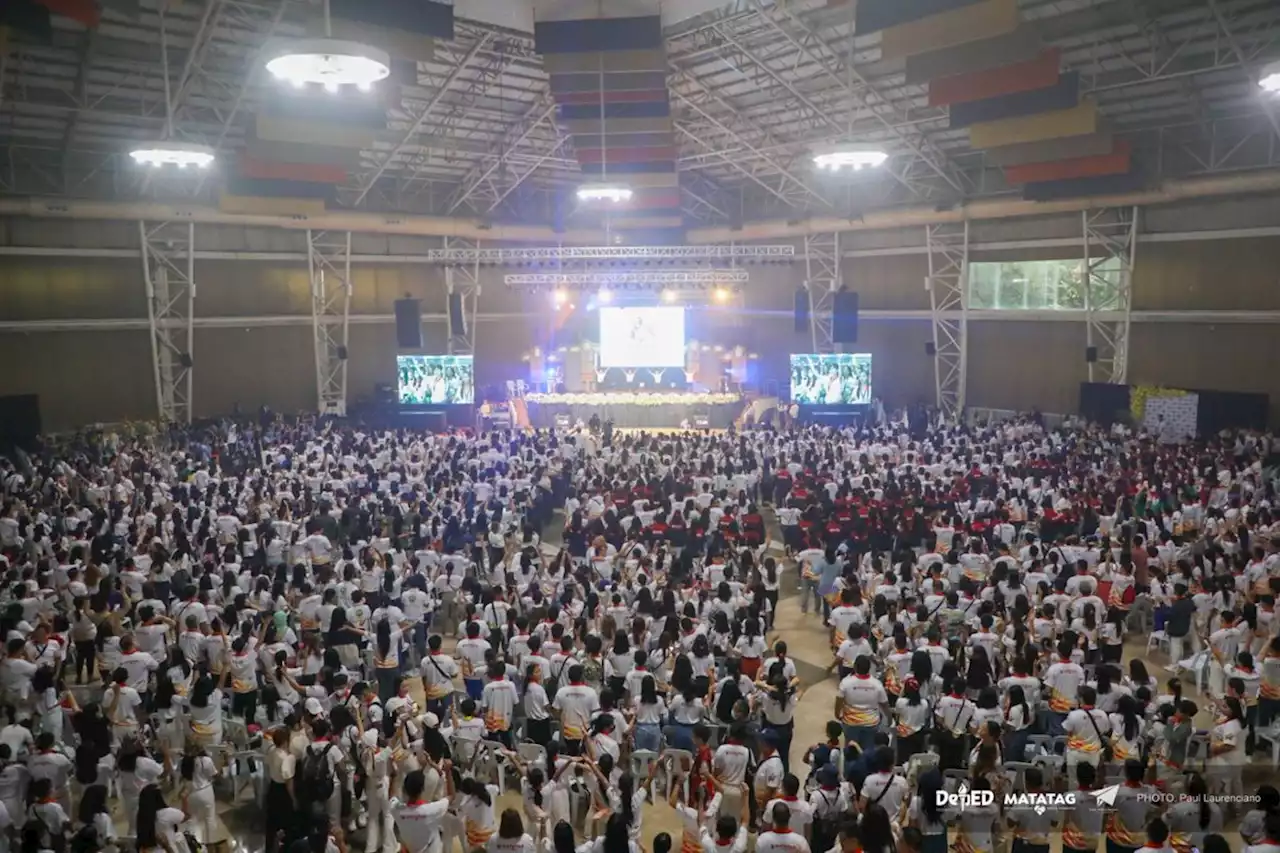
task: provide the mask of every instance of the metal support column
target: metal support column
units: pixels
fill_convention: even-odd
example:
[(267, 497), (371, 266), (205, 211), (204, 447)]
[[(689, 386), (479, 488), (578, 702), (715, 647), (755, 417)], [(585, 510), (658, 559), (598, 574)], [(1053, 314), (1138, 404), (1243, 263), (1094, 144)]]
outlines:
[(307, 230), (307, 235), (318, 412), (345, 417), (346, 411), (349, 320), (352, 291), (351, 276), (351, 232), (328, 232)]
[(1132, 303), (1132, 280), (1139, 223), (1139, 207), (1115, 208), (1082, 211), (1083, 251), (1082, 279), (1086, 317), (1086, 345), (1097, 355), (1088, 362), (1088, 380), (1120, 384), (1126, 383)]
[(929, 268), (926, 284), (930, 299), (936, 390), (936, 404), (947, 418), (957, 420), (962, 416), (966, 400), (967, 372), (967, 342), (969, 222), (925, 226)]
[(837, 351), (833, 339), (833, 319), (834, 293), (841, 285), (840, 264), (840, 239), (838, 233), (822, 233), (804, 236), (804, 245), (806, 268), (806, 286), (809, 302), (809, 319), (813, 353), (831, 353)]
[[(447, 298), (446, 311), (448, 342), (448, 353), (460, 355), (474, 354), (475, 336), (475, 326), (478, 298), (481, 291), (478, 274), (479, 260), (472, 262), (450, 263), (445, 266), (445, 281)], [(444, 249), (479, 249), (479, 242), (454, 237), (444, 239)], [(460, 297), (462, 328), (456, 326), (452, 303), (455, 293)]]
[(196, 290), (194, 270), (195, 251), (193, 222), (138, 222), (146, 294), (158, 415), (162, 422), (186, 424), (192, 420), (193, 321)]

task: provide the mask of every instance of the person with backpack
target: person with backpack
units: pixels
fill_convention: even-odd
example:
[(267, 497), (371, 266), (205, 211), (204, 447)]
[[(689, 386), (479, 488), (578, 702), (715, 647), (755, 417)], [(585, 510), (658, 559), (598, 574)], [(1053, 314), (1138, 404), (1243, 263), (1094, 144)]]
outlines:
[(300, 811), (300, 817), (304, 820), (313, 815), (326, 815), (332, 824), (340, 825), (342, 810), (341, 787), (339, 783), (340, 770), (344, 762), (344, 756), (337, 743), (332, 740), (328, 721), (320, 717), (312, 723), (312, 740), (305, 748), (294, 788), (296, 800)]

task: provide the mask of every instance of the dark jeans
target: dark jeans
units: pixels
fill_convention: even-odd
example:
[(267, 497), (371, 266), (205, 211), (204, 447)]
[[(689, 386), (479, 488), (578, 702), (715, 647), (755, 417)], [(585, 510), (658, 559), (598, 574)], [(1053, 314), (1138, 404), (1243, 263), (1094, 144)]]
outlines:
[(232, 714), (242, 717), (247, 725), (254, 724), (256, 720), (256, 713), (258, 701), (258, 690), (241, 693), (232, 693)]
[[(762, 731), (773, 731), (777, 738), (777, 750), (785, 773), (789, 773), (789, 762), (794, 729), (794, 722), (778, 725), (766, 722)], [(749, 798), (754, 799), (754, 793), (748, 793)]]
[(87, 641), (76, 641), (75, 646), (76, 661), (75, 672), (77, 683), (82, 683), (81, 672), (86, 672), (90, 681), (94, 681), (96, 674), (95, 666), (96, 644), (92, 639)]

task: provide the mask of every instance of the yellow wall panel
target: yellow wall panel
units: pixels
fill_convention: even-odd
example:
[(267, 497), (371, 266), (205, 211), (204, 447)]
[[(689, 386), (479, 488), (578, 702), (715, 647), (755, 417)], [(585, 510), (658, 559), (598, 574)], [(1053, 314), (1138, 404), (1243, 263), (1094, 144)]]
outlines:
[(1173, 243), (1143, 243), (1139, 245), (1133, 283), (1134, 310), (1280, 310), (1280, 238), (1213, 240)]
[(1280, 422), (1280, 373), (1275, 367), (1277, 349), (1275, 329), (1266, 325), (1163, 324), (1135, 324), (1131, 327), (1129, 377), (1133, 384), (1153, 384), (1183, 388), (1268, 394), (1270, 401), (1269, 421), (1273, 426)]
[(983, 0), (981, 2), (886, 29), (882, 32), (881, 45), (882, 59), (890, 61), (1011, 33), (1017, 28), (1019, 18), (1016, 0)]
[(151, 367), (150, 339), (146, 331), (91, 331), (24, 333), (0, 333), (0, 363), (7, 366), (0, 373), (0, 395), (37, 394), (39, 398), (43, 429), (49, 432), (64, 431), (95, 422), (112, 422), (155, 418), (156, 406)]
[(145, 290), (140, 260), (114, 259), (87, 261), (50, 258), (14, 258), (6, 260), (0, 280), (0, 317), (9, 320), (98, 319), (146, 316)]
[(1037, 322), (969, 321), (969, 333), (967, 401), (970, 406), (1028, 411), (1033, 409), (1054, 413), (1071, 413), (1078, 409), (1079, 384), (1087, 379), (1085, 324), (1075, 322)]
[(924, 281), (928, 273), (928, 258), (923, 255), (898, 255), (845, 259), (843, 269), (844, 280), (849, 288), (860, 293), (860, 309), (873, 309), (925, 310), (929, 308), (928, 294), (924, 287)]
[(971, 148), (980, 149), (1035, 142), (1063, 137), (1080, 136), (1096, 132), (1098, 124), (1097, 103), (1091, 99), (1085, 99), (1077, 106), (1070, 109), (1042, 113), (1034, 115), (975, 124), (969, 128)]

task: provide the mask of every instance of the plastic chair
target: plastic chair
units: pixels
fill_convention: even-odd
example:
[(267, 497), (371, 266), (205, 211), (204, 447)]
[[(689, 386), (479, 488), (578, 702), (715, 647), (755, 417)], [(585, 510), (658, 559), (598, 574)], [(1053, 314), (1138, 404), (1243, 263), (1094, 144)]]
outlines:
[(1026, 790), (1026, 783), (1025, 772), (1029, 769), (1033, 769), (1037, 766), (1031, 762), (1017, 761), (1007, 761), (1003, 763), (1003, 768), (1007, 773), (1011, 773), (1010, 782), (1013, 790), (1021, 791)]
[[(640, 781), (648, 778), (654, 767), (660, 760), (659, 754), (650, 750), (633, 750), (630, 755), (630, 766), (633, 779)], [(649, 797), (651, 802), (657, 802), (655, 787), (657, 781), (656, 772), (650, 783)]]
[(1146, 645), (1146, 654), (1150, 654), (1153, 649), (1164, 652), (1166, 655), (1170, 655), (1170, 638), (1166, 631), (1152, 631), (1148, 637)]
[(967, 784), (969, 777), (968, 770), (950, 769), (943, 772), (944, 780), (944, 787), (950, 793), (955, 793), (960, 784)]
[(1256, 736), (1256, 741), (1260, 743), (1265, 741), (1270, 744), (1272, 753), (1272, 763), (1273, 771), (1280, 769), (1280, 722), (1276, 722), (1267, 729), (1257, 731)]
[(553, 769), (547, 767), (547, 753), (545, 748), (539, 744), (522, 742), (517, 745), (516, 751), (523, 762), (530, 766), (539, 766), (549, 772)]
[(1200, 770), (1203, 771), (1209, 752), (1209, 746), (1210, 742), (1209, 733), (1205, 731), (1198, 731), (1189, 737), (1187, 752), (1186, 765), (1188, 770), (1194, 762), (1198, 762)]
[(681, 782), (686, 786), (685, 799), (688, 800), (687, 782), (693, 766), (694, 757), (692, 752), (680, 749), (668, 748), (660, 754), (660, 759), (666, 770), (666, 784), (665, 791), (668, 795), (676, 783)]

